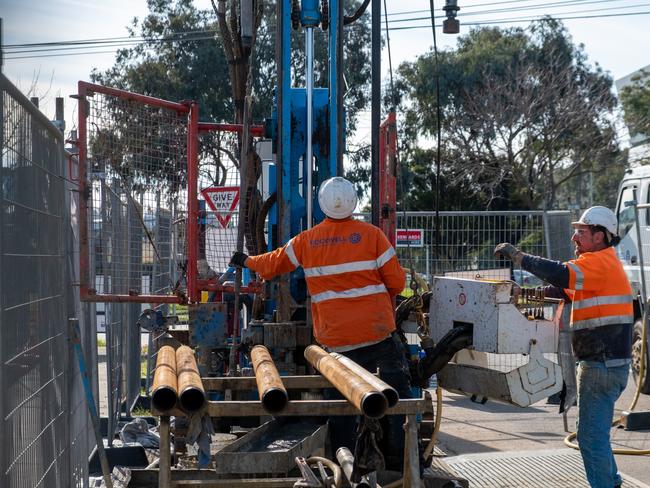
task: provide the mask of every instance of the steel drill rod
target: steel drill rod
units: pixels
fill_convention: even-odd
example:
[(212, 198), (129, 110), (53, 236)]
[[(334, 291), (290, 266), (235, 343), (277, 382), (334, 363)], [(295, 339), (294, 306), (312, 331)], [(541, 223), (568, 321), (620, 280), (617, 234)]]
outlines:
[(343, 364), (349, 369), (358, 375), (373, 387), (384, 394), (388, 402), (388, 407), (391, 408), (397, 404), (399, 400), (399, 395), (395, 389), (380, 378), (372, 374), (367, 370), (346, 356), (333, 352), (329, 354)]
[(365, 415), (371, 418), (379, 418), (383, 416), (388, 406), (388, 402), (384, 394), (373, 387), (357, 374), (353, 372), (342, 363), (338, 361), (317, 345), (310, 345), (304, 350), (304, 355), (311, 365), (317, 369), (347, 400)]
[(193, 350), (187, 346), (180, 346), (176, 351), (176, 363), (178, 378), (178, 387), (179, 403), (182, 409), (190, 413), (198, 411), (207, 404), (205, 391), (199, 373)]
[(156, 365), (153, 384), (151, 392), (151, 398), (152, 406), (157, 410), (161, 412), (165, 412), (175, 407), (178, 397), (178, 389), (176, 367), (176, 352), (172, 346), (162, 346), (157, 353)]
[(336, 452), (336, 458), (338, 462), (341, 467), (344, 474), (352, 488), (370, 488), (370, 485), (367, 481), (366, 476), (363, 476), (360, 482), (356, 483), (352, 481), (352, 475), (354, 464), (354, 457), (350, 450), (346, 447), (340, 447)]
[(262, 345), (257, 345), (251, 349), (251, 359), (256, 379), (259, 396), (264, 409), (271, 414), (276, 414), (282, 411), (287, 406), (288, 400), (288, 394), (281, 380), (279, 373), (267, 348)]

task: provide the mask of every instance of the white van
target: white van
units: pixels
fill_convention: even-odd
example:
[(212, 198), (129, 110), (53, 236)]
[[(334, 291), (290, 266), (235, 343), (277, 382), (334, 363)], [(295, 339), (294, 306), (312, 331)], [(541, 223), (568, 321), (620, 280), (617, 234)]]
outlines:
[[(640, 260), (637, 232), (636, 228), (634, 208), (624, 204), (635, 200), (639, 203), (650, 203), (650, 165), (627, 170), (620, 184), (616, 209), (618, 221), (618, 231), (621, 241), (616, 248), (617, 252), (633, 288), (635, 296), (641, 296), (642, 286), (640, 272)], [(643, 209), (638, 211), (641, 230), (642, 249), (647, 290), (650, 295), (650, 209)], [(641, 307), (636, 299), (634, 306), (635, 316), (632, 357), (632, 366), (634, 378), (637, 382), (641, 357), (642, 332)], [(650, 366), (648, 354), (646, 352), (646, 369), (642, 389), (642, 393), (650, 393), (650, 375), (647, 371)]]

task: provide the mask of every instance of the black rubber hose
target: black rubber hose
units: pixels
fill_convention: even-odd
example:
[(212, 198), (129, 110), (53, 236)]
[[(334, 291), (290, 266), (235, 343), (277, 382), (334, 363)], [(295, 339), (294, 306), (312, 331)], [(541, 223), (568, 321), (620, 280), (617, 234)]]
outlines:
[(360, 18), (365, 12), (370, 2), (370, 0), (364, 0), (364, 1), (359, 7), (355, 13), (351, 16), (348, 16), (344, 15), (344, 25), (348, 25), (354, 22)]
[(273, 192), (262, 205), (258, 214), (256, 221), (256, 226), (255, 230), (258, 249), (258, 253), (263, 253), (267, 252), (267, 244), (264, 235), (264, 226), (268, 213), (275, 202), (276, 204), (277, 197), (277, 193)]
[(442, 369), (452, 358), (457, 352), (468, 347), (472, 344), (473, 331), (471, 325), (463, 325), (455, 327), (444, 336), (434, 347), (425, 349), (425, 356), (418, 361), (415, 367), (411, 371), (413, 384), (422, 388), (427, 387), (430, 377)]

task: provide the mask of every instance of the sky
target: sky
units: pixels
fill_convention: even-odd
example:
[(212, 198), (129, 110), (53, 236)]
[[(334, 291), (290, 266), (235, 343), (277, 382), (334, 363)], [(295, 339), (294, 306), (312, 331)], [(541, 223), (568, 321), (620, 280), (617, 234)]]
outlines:
[[(95, 46), (63, 51), (22, 52), (36, 49), (32, 47), (16, 48), (11, 45), (123, 37), (128, 35), (126, 27), (134, 17), (143, 17), (147, 12), (146, 0), (0, 0), (0, 16), (2, 20), (2, 41), (5, 46), (3, 72), (22, 91), (41, 98), (41, 109), (48, 117), (54, 118), (54, 97), (65, 97), (67, 130), (75, 126), (76, 102), (68, 96), (75, 93), (77, 80), (88, 80), (93, 67), (104, 70), (113, 65), (116, 47)], [(575, 42), (583, 44), (590, 61), (598, 64), (616, 80), (650, 64), (650, 0), (458, 0), (461, 36), (479, 23), (504, 27), (515, 26), (526, 27), (531, 19), (547, 14), (562, 18)], [(429, 12), (429, 0), (385, 0), (388, 15), (391, 57), (394, 70), (400, 62), (414, 60), (431, 49), (433, 42)], [(455, 46), (457, 36), (444, 34), (439, 26), (436, 32), (439, 49)], [(369, 132), (369, 118), (361, 120), (359, 134), (361, 138)], [(434, 6), (439, 25), (442, 15), (443, 0), (434, 0)], [(388, 53), (386, 44), (382, 57), (382, 70), (387, 75)], [(210, 0), (194, 0), (198, 8), (210, 9)]]

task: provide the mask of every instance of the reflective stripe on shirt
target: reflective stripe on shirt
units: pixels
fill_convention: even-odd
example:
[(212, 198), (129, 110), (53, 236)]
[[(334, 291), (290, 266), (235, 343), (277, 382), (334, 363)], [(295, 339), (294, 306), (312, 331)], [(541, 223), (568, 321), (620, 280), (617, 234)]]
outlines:
[(370, 270), (377, 270), (377, 262), (374, 260), (368, 260), (366, 261), (359, 261), (339, 264), (335, 265), (321, 266), (308, 268), (304, 268), (305, 277), (312, 277), (325, 276), (343, 273)]
[(295, 254), (295, 252), (292, 245), (293, 239), (290, 239), (285, 247), (285, 251), (289, 259), (293, 265), (297, 267), (301, 265), (297, 258)]
[(357, 261), (332, 265), (304, 268), (305, 277), (315, 277), (326, 276), (350, 272), (365, 271), (370, 271), (379, 269), (390, 260), (395, 254), (395, 250), (391, 247), (375, 260)]
[(599, 296), (581, 300), (573, 301), (573, 309), (577, 310), (600, 305), (625, 304), (631, 304), (633, 299), (632, 295), (612, 295), (608, 296)]
[(392, 257), (396, 255), (396, 251), (393, 247), (389, 247), (382, 255), (378, 257), (376, 261), (377, 263), (377, 267), (380, 268), (389, 261)]
[(597, 327), (606, 325), (619, 324), (632, 324), (634, 320), (634, 315), (618, 315), (616, 316), (611, 316), (599, 317), (575, 321), (575, 319), (571, 325), (572, 330), (578, 330)]
[(345, 298), (353, 298), (375, 294), (383, 293), (387, 293), (387, 289), (383, 283), (378, 285), (371, 285), (360, 288), (356, 288), (340, 291), (339, 292), (331, 291), (322, 292), (312, 296), (312, 303), (317, 303), (332, 299)]
[(582, 272), (579, 267), (575, 264), (570, 262), (565, 263), (572, 269), (574, 270), (576, 276), (575, 279), (575, 287), (572, 288), (575, 290), (582, 290), (583, 286), (584, 276)]

